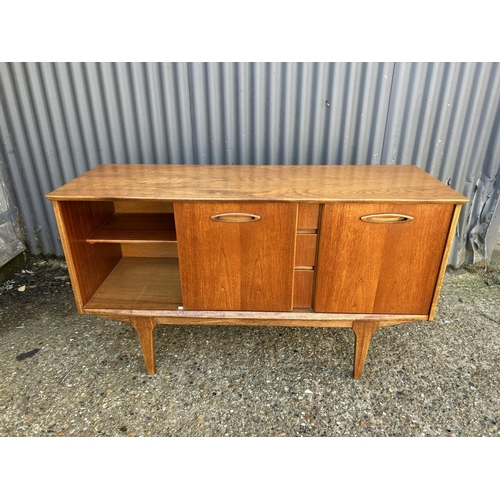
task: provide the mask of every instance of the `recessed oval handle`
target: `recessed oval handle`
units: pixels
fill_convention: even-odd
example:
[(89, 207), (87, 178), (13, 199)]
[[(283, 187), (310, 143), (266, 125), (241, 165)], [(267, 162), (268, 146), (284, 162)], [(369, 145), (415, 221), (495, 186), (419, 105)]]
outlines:
[(408, 222), (414, 220), (412, 216), (402, 214), (384, 213), (382, 214), (373, 214), (361, 216), (361, 220), (366, 222), (379, 223), (401, 223)]
[(261, 216), (254, 214), (245, 213), (241, 213), (235, 212), (237, 213), (229, 213), (215, 214), (210, 216), (210, 219), (215, 221), (222, 222), (235, 222), (239, 223), (257, 221), (261, 219)]

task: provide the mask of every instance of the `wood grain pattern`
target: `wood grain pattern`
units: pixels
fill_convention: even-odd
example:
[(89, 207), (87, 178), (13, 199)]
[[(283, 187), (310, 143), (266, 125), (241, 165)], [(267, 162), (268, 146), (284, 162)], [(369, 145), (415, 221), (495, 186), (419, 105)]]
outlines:
[(282, 321), (284, 325), (305, 326), (337, 326), (341, 323), (351, 325), (353, 321), (378, 321), (381, 326), (388, 326), (410, 322), (427, 320), (428, 315), (351, 314), (317, 313), (310, 309), (295, 309), (289, 312), (259, 311), (201, 311), (172, 309), (152, 310), (130, 309), (100, 309), (84, 310), (88, 314), (103, 314), (126, 317), (141, 316), (155, 317), (157, 321), (167, 324), (171, 321), (176, 324), (181, 323), (189, 324), (193, 321), (202, 322), (196, 324), (248, 324), (257, 325), (276, 324)]
[(429, 321), (433, 321), (435, 316), (438, 301), (444, 277), (451, 248), (457, 224), (461, 209), (461, 205), (456, 205), (453, 212), (453, 217), (449, 229), (446, 243), (438, 275), (436, 281), (435, 289), (429, 313)]
[(153, 242), (153, 243), (121, 243), (122, 255), (125, 257), (178, 257), (177, 242), (164, 242), (158, 243)]
[(357, 379), (361, 378), (371, 339), (373, 335), (380, 326), (377, 321), (354, 321), (352, 327), (355, 334), (355, 352), (354, 361), (353, 378)]
[(312, 308), (314, 274), (314, 270), (295, 270), (294, 284), (293, 305), (293, 309), (308, 309)]
[(74, 201), (60, 202), (54, 201), (53, 206), (67, 263), (78, 312), (82, 313), (84, 306), (88, 301), (121, 258), (121, 249), (119, 244), (106, 244), (95, 246), (87, 243), (86, 238), (108, 219), (114, 210), (113, 204), (108, 202), (82, 202)]
[(373, 202), (389, 200), (400, 202), (465, 203), (467, 199), (416, 166), (388, 165), (256, 165), (183, 165), (103, 164), (93, 169), (47, 195), (48, 199), (87, 199), (118, 200), (123, 199), (181, 201), (263, 201), (322, 202), (341, 201)]
[(398, 212), (409, 213), (415, 220), (401, 224), (375, 224), (361, 221), (360, 217), (367, 214), (389, 212), (395, 205), (387, 203), (383, 204), (326, 204), (323, 209), (320, 233), (314, 309), (318, 312), (409, 314), (428, 314), (445, 245), (454, 206), (434, 204), (417, 205), (403, 204), (398, 207)]
[(174, 215), (169, 213), (164, 214), (152, 213), (115, 213), (98, 228), (92, 235), (87, 238), (87, 243), (103, 243), (107, 242), (124, 243), (135, 242), (139, 243), (162, 242), (176, 242), (176, 237)]
[(145, 200), (147, 201), (131, 199), (127, 200), (114, 200), (115, 213), (173, 213), (173, 204), (170, 202), (163, 201)]
[(296, 248), (295, 267), (314, 266), (315, 262), (316, 254), (316, 250), (317, 234), (298, 234), (296, 238)]
[(156, 323), (155, 319), (150, 317), (131, 317), (130, 322), (137, 332), (139, 336), (147, 373), (152, 374), (156, 374), (156, 368), (154, 346), (154, 330)]
[[(231, 310), (284, 311), (292, 309), (293, 277), (297, 212), (297, 205), (286, 203), (174, 203), (183, 300), (185, 309), (213, 310)], [(254, 213), (261, 216), (261, 220), (242, 223), (230, 223), (211, 220), (211, 215), (226, 212), (239, 212)]]
[(118, 311), (139, 310), (155, 310), (176, 309), (182, 305), (178, 259), (157, 258), (123, 257), (88, 302), (84, 309), (87, 313), (93, 310), (107, 310), (115, 315)]
[(315, 203), (300, 203), (298, 207), (298, 220), (297, 227), (298, 231), (311, 230), (317, 230), (318, 225), (319, 209), (319, 204)]

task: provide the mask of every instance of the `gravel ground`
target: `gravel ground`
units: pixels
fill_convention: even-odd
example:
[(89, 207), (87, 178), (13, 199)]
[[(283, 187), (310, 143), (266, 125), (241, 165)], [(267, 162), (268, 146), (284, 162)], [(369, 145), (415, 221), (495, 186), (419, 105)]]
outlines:
[(362, 379), (352, 380), (354, 334), (348, 329), (158, 325), (156, 331), (157, 376), (146, 375), (137, 335), (129, 324), (77, 314), (65, 261), (31, 261), (10, 280), (0, 285), (0, 436), (500, 436), (500, 270), (495, 267), (447, 271), (435, 321), (381, 328), (373, 337)]

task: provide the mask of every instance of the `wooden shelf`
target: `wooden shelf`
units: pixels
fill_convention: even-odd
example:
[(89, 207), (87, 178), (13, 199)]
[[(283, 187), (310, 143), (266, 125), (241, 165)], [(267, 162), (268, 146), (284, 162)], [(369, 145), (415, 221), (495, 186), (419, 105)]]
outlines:
[(170, 213), (115, 213), (87, 239), (88, 243), (131, 243), (176, 242), (176, 237), (174, 215)]
[(163, 258), (123, 257), (111, 272), (84, 308), (84, 312), (107, 309), (110, 313), (137, 310), (166, 310), (177, 309), (182, 305), (182, 301), (178, 260), (174, 258)]

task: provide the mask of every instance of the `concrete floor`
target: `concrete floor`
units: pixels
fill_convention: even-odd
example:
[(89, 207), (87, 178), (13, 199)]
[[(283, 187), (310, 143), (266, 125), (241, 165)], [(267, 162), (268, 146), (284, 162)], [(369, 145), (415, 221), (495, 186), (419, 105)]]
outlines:
[(126, 323), (77, 314), (64, 261), (29, 262), (12, 279), (0, 285), (0, 436), (500, 436), (500, 268), (478, 267), (447, 272), (435, 320), (383, 328), (374, 335), (362, 379), (352, 380), (354, 334), (348, 329), (158, 325), (156, 332), (157, 376), (146, 375), (136, 332)]

